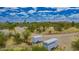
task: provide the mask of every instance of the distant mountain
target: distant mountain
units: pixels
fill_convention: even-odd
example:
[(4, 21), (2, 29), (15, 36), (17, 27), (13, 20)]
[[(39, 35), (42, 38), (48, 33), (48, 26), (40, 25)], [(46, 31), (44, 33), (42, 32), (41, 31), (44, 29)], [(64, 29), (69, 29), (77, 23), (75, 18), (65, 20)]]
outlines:
[(25, 20), (31, 22), (42, 22), (45, 21), (43, 22), (48, 21), (53, 21), (51, 22), (58, 21), (72, 21), (79, 22), (79, 7), (65, 7), (67, 8), (63, 7), (62, 8), (60, 7), (0, 7), (0, 22), (6, 22), (7, 21), (14, 22), (18, 21), (16, 22), (23, 22)]

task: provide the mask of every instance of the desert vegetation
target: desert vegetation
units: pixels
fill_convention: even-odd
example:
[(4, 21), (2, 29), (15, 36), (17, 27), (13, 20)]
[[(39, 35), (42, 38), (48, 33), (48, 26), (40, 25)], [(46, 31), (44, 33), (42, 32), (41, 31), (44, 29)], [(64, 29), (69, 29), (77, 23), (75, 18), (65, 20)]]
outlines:
[[(24, 22), (26, 21), (22, 22), (10, 22), (6, 21), (8, 22), (0, 22), (0, 50), (8, 50), (6, 51), (10, 50), (15, 51), (17, 50), (18, 51), (22, 50), (20, 51), (28, 51), (33, 50), (33, 51), (38, 50), (42, 51), (40, 50), (48, 50), (43, 47), (44, 46), (39, 47), (38, 45), (36, 46), (35, 47), (32, 43), (32, 36), (36, 34), (47, 35), (60, 34), (65, 33), (63, 34), (68, 33), (74, 33), (79, 32), (79, 23), (75, 22)], [(74, 43), (72, 45), (74, 46), (78, 44)], [(60, 48), (58, 49), (58, 48), (55, 50), (63, 50)], [(79, 48), (79, 45), (78, 46)]]
[(72, 42), (72, 46), (73, 50), (78, 51), (79, 51), (79, 38), (78, 37), (73, 41)]

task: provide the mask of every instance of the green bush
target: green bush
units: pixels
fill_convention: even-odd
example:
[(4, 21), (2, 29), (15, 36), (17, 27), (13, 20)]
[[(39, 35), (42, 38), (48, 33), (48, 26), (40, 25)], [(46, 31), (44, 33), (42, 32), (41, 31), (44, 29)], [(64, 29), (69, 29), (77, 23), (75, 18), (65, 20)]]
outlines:
[(29, 36), (31, 36), (31, 32), (28, 30), (27, 30), (23, 32), (23, 38), (24, 36), (23, 42), (25, 42), (25, 43), (29, 41)]
[(46, 51), (48, 50), (44, 47), (42, 46), (38, 47), (40, 46), (34, 46), (33, 48), (32, 46), (32, 51)]
[(79, 50), (79, 39), (78, 39), (72, 42), (72, 48), (75, 50)]
[(22, 41), (21, 37), (20, 39), (20, 34), (18, 33), (17, 32), (15, 36), (14, 34), (14, 41), (18, 44), (20, 44)]
[(5, 48), (7, 49), (3, 49), (2, 51), (29, 51), (28, 48)]
[(5, 40), (6, 40), (4, 35), (1, 31), (0, 33), (0, 47), (3, 47), (5, 44)]

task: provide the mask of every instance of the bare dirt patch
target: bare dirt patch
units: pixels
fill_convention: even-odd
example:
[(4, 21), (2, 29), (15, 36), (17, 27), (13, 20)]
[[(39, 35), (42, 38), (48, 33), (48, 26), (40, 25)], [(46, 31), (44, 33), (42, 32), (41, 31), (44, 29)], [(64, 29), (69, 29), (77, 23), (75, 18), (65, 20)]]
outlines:
[(53, 38), (54, 37), (58, 39), (59, 41), (58, 45), (59, 43), (59, 47), (65, 47), (66, 52), (67, 51), (71, 51), (72, 50), (71, 45), (72, 41), (76, 38), (77, 35), (78, 37), (79, 33), (68, 33), (64, 34), (57, 34), (47, 35), (43, 35), (43, 41), (50, 39), (48, 38)]

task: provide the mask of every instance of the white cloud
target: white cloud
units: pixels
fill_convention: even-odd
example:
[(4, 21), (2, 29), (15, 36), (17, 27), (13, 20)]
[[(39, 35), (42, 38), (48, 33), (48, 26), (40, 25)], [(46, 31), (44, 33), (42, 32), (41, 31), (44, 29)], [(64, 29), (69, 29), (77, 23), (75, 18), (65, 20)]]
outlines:
[(64, 10), (73, 9), (79, 9), (79, 8), (76, 7), (76, 8), (64, 7), (60, 8), (62, 7), (57, 8), (58, 13), (59, 12)]
[(18, 7), (10, 7), (10, 9), (18, 9)]
[(65, 10), (72, 9), (69, 7), (57, 7), (57, 10), (54, 12), (59, 12)]
[(13, 13), (8, 13), (12, 16), (18, 17), (18, 15), (23, 15), (23, 17), (28, 17), (28, 14), (25, 12), (18, 12), (20, 13), (15, 12)]
[(25, 12), (21, 12), (16, 14), (21, 14), (27, 17), (28, 17), (28, 14)]
[(16, 13), (10, 13), (10, 15), (16, 15)]
[[(2, 9), (0, 9), (0, 12), (4, 12), (8, 10), (14, 10), (19, 9), (16, 7), (6, 7)], [(18, 11), (19, 10), (17, 10), (17, 11)]]
[(21, 13), (17, 13), (20, 14), (26, 15), (26, 12), (19, 12)]
[(79, 14), (74, 14), (68, 17), (72, 18), (79, 18)]
[(51, 11), (45, 10), (47, 11), (37, 11), (40, 12), (53, 12)]
[(0, 9), (0, 12), (5, 12), (7, 10), (3, 9)]
[(35, 10), (31, 10), (27, 12), (31, 14), (37, 11)]

